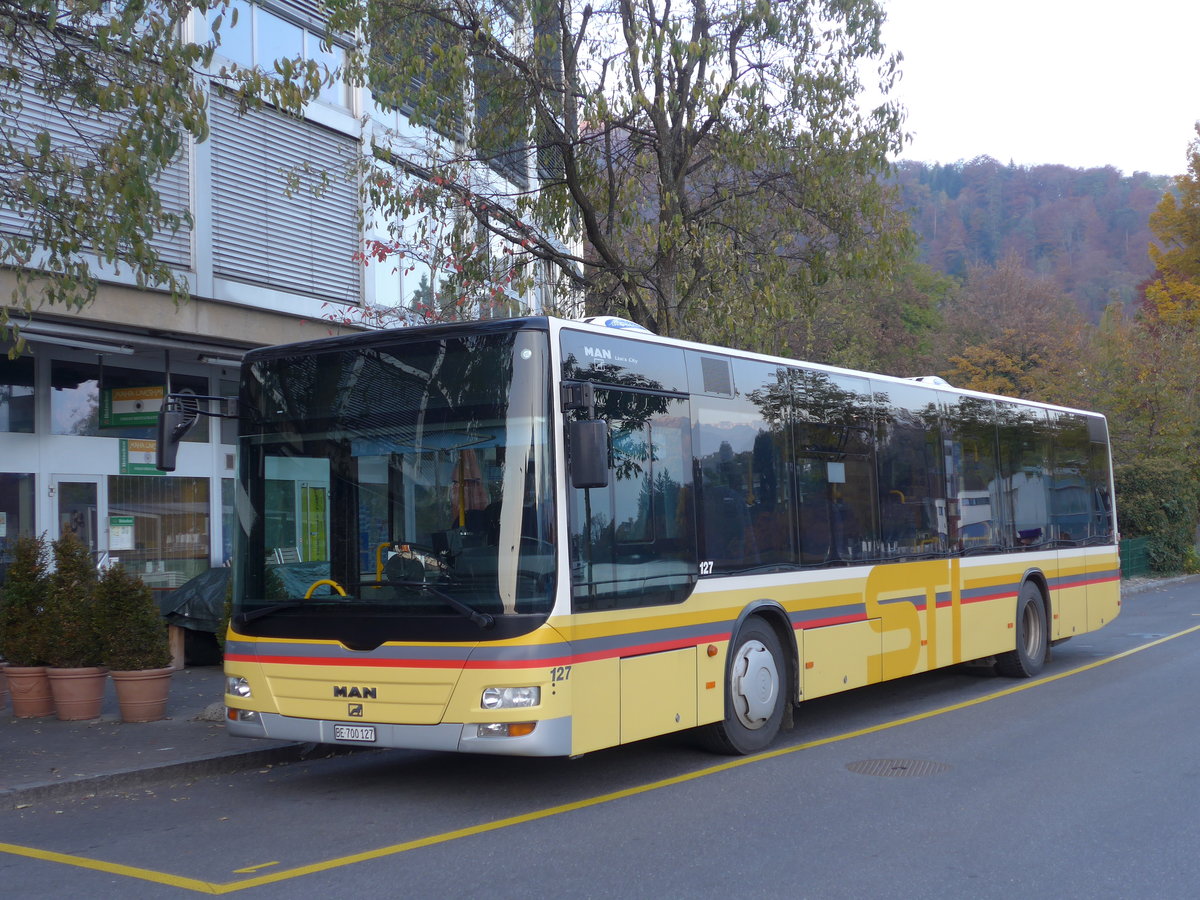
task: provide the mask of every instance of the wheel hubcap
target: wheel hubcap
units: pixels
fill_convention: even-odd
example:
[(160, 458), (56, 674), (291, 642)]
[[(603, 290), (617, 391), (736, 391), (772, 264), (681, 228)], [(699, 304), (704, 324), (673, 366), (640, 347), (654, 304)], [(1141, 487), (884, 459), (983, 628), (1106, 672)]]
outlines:
[(1025, 640), (1025, 649), (1026, 655), (1032, 658), (1038, 655), (1042, 639), (1042, 624), (1041, 619), (1033, 603), (1027, 603), (1023, 612), (1023, 628)]
[(748, 729), (756, 729), (762, 727), (772, 715), (776, 706), (780, 687), (779, 673), (774, 657), (760, 641), (750, 640), (740, 647), (733, 662), (731, 677), (731, 691), (734, 709), (740, 722)]

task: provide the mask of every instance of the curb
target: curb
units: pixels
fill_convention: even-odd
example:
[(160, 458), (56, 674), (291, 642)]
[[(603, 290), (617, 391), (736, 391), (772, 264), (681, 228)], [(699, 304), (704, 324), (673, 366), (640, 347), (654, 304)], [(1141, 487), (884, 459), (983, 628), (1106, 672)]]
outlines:
[(144, 786), (179, 780), (238, 773), (261, 766), (301, 762), (370, 751), (362, 748), (306, 743), (293, 743), (271, 748), (227, 753), (198, 759), (130, 769), (95, 776), (23, 786), (0, 790), (0, 808), (16, 808), (18, 804), (26, 805), (51, 801), (78, 799), (124, 791)]
[(1178, 576), (1146, 578), (1124, 579), (1120, 582), (1122, 593), (1137, 594), (1190, 580), (1200, 578), (1200, 575), (1187, 574)]

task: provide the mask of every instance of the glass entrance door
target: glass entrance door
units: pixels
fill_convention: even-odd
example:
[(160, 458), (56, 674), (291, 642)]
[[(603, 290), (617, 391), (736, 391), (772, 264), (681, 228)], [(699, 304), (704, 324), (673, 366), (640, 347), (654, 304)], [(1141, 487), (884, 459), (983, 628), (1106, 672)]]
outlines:
[(54, 508), (54, 514), (52, 530), (54, 539), (70, 532), (84, 544), (97, 562), (108, 549), (107, 535), (103, 527), (103, 509), (106, 501), (103, 480), (100, 476), (80, 476), (58, 475), (53, 477), (51, 486)]

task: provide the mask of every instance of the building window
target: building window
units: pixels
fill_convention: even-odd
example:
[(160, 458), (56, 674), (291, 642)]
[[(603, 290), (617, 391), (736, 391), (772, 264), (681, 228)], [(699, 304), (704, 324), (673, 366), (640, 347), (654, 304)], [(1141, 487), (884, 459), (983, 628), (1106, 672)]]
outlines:
[(0, 432), (34, 433), (34, 360), (28, 356), (23, 356), (13, 360), (8, 359), (7, 354), (0, 351)]
[(210, 527), (209, 480), (203, 478), (138, 476), (116, 476), (108, 478), (109, 518), (132, 522), (132, 533), (125, 547), (110, 546), (110, 557), (118, 560), (152, 588), (175, 588), (209, 568), (211, 531)]
[(358, 141), (343, 134), (267, 110), (240, 114), (235, 101), (214, 93), (210, 107), (213, 196), (212, 242), (214, 275), (241, 282), (260, 284), (283, 291), (309, 294), (328, 301), (355, 304), (361, 301), (362, 264), (355, 258), (362, 248), (358, 183), (353, 171), (361, 156)]
[(33, 534), (35, 530), (34, 521), (35, 476), (31, 473), (0, 473), (0, 585), (4, 580), (4, 574), (11, 559), (14, 545), (19, 537)]
[[(135, 388), (162, 388), (163, 373), (54, 359), (51, 363), (51, 433), (62, 435), (94, 436), (152, 440), (156, 438), (156, 425), (150, 421), (146, 424), (120, 424), (120, 419), (106, 423), (101, 421), (101, 404), (103, 395), (114, 396), (112, 392)], [(173, 375), (171, 387), (174, 392), (189, 392), (199, 395), (208, 395), (208, 380), (203, 377)], [(208, 419), (203, 415), (184, 440), (195, 442), (208, 442)]]
[[(269, 73), (273, 71), (275, 61), (281, 59), (302, 59), (316, 62), (332, 73), (341, 70), (345, 63), (345, 50), (336, 44), (323, 49), (321, 35), (306, 30), (281, 16), (243, 0), (233, 0), (227, 13), (219, 7), (209, 11), (210, 23), (218, 14), (224, 14), (224, 21), (219, 33), (221, 42), (217, 49), (219, 56), (239, 66), (247, 68), (258, 67)], [(317, 98), (320, 102), (343, 109), (350, 108), (349, 90), (340, 73), (332, 83), (323, 86)], [(237, 17), (237, 24), (231, 25), (235, 10)]]

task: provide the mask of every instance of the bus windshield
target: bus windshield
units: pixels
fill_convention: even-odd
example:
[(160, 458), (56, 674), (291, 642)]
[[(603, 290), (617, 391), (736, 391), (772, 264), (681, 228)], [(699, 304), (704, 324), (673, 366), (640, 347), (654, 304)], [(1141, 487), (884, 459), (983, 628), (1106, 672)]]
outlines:
[(546, 333), (534, 331), (464, 335), (432, 339), (418, 332), (401, 332), (350, 348), (273, 352), (247, 365), (243, 373), (238, 495), (235, 513), (238, 525), (233, 621), (241, 633), (260, 636), (337, 639), (352, 649), (371, 649), (389, 640), (498, 640), (532, 630), (549, 616), (555, 589), (554, 497), (548, 417), (549, 389)]

